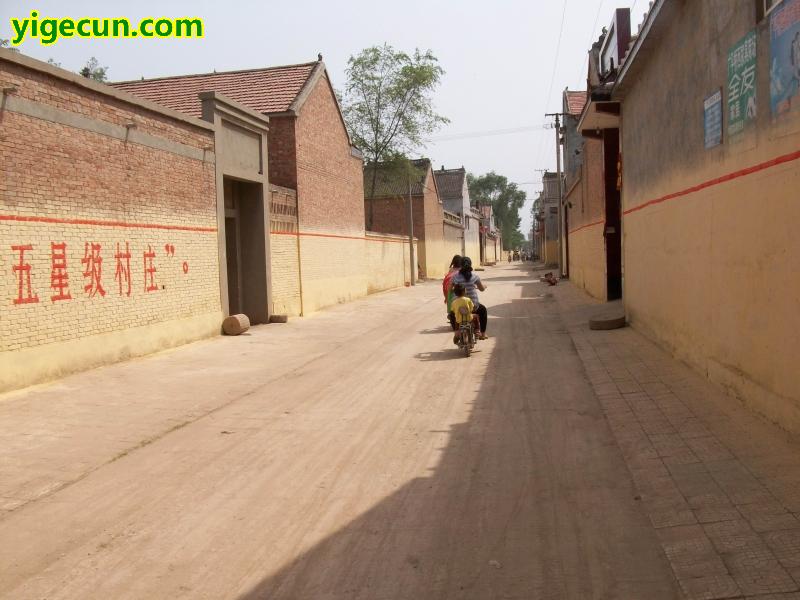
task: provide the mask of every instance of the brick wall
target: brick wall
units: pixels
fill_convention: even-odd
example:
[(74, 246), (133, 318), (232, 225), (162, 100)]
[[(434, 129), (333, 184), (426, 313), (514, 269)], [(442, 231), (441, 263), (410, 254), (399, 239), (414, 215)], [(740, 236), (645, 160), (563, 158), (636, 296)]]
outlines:
[[(408, 202), (407, 197), (398, 197), (394, 198), (381, 198), (364, 200), (365, 212), (371, 202), (373, 206), (373, 224), (372, 231), (403, 236), (408, 236)], [(413, 196), (413, 206), (414, 236), (423, 242), (425, 238), (425, 223), (424, 202), (422, 196)]]
[(270, 184), (270, 233), (272, 301), (271, 314), (283, 314), (295, 316), (302, 314), (300, 294), (299, 246), (297, 231), (297, 203), (296, 194), (294, 190)]
[(453, 254), (448, 257), (444, 237), (444, 207), (439, 197), (432, 171), (429, 169), (427, 176), (427, 184), (423, 191), (424, 213), (424, 233), (422, 245), (420, 252), (420, 262), (424, 278), (443, 278)]
[[(385, 234), (367, 233), (365, 244), (366, 266), (368, 273), (368, 292), (373, 293), (403, 286), (410, 283), (410, 272), (409, 243), (407, 238)], [(415, 251), (418, 244), (414, 243)]]
[(286, 117), (270, 117), (270, 122), (268, 136), (268, 166), (270, 183), (280, 186), (297, 190), (297, 164), (295, 130), (296, 118), (292, 116)]
[(349, 301), (367, 294), (367, 279), (364, 264), (364, 237), (365, 233), (362, 161), (352, 155), (348, 136), (327, 78), (322, 76), (302, 106), (296, 125), (298, 211), (299, 215), (301, 267), (304, 311), (309, 312), (334, 303)]
[[(221, 315), (218, 270), (213, 152), (204, 159), (202, 149), (213, 146), (213, 132), (114, 98), (62, 78), (0, 57), (0, 81), (17, 87), (0, 123), (0, 316), (0, 391), (46, 379), (68, 372), (181, 343), (218, 331)], [(116, 138), (112, 133), (135, 121), (137, 134), (178, 149), (178, 153)], [(32, 107), (48, 118), (36, 118), (24, 113)]]
[(604, 231), (605, 215), (603, 166), (603, 144), (601, 140), (586, 138), (581, 153), (582, 160), (577, 169), (577, 174), (567, 192), (566, 201), (572, 205), (569, 209), (569, 268), (570, 280), (593, 297), (603, 300), (607, 299), (607, 272)]
[(443, 233), (441, 249), (437, 263), (441, 270), (441, 273), (435, 277), (443, 278), (454, 255), (461, 255), (462, 251), (462, 239), (464, 231), (462, 227), (445, 221), (442, 226)]
[(465, 237), (464, 254), (472, 259), (474, 265), (478, 265), (480, 261), (480, 220), (471, 216), (466, 219), (467, 223), (467, 227), (464, 232)]

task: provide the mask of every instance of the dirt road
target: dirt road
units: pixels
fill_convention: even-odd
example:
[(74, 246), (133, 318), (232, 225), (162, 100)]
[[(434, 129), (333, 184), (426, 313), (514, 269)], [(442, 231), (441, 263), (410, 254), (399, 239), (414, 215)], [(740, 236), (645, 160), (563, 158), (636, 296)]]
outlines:
[(563, 321), (556, 294), (534, 280), (530, 269), (513, 264), (485, 272), (490, 337), (470, 359), (460, 358), (447, 332), (437, 283), (375, 296), (286, 324), (255, 328), (249, 337), (219, 339), (147, 359), (102, 369), (0, 399), (0, 419), (4, 424), (0, 448), (0, 596), (4, 598), (156, 599), (160, 598), (321, 599), (679, 599), (678, 588), (655, 533), (636, 496), (629, 473)]

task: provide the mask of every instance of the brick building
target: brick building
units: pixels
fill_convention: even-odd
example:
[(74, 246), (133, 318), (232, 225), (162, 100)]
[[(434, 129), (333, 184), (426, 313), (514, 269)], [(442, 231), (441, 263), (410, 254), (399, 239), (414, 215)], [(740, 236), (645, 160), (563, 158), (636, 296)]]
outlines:
[(0, 273), (0, 391), (20, 387), (72, 371), (153, 351), (218, 333), (222, 316), (219, 283), (215, 172), (214, 125), (171, 110), (13, 52), (0, 49)]
[[(600, 299), (614, 300), (622, 297), (622, 222), (619, 170), (620, 150), (620, 106), (610, 96), (621, 63), (631, 40), (630, 9), (616, 9), (607, 31), (592, 46), (589, 52), (587, 80), (587, 100), (576, 125), (573, 118), (568, 117), (568, 124), (586, 137), (583, 176), (584, 215), (578, 215), (574, 205), (569, 212), (571, 236), (580, 253), (579, 279), (588, 292)], [(602, 245), (598, 236), (602, 236)]]
[(538, 236), (537, 245), (540, 259), (549, 267), (554, 267), (558, 265), (559, 233), (558, 210), (559, 195), (558, 186), (558, 175), (554, 172), (545, 172), (542, 179), (543, 189), (536, 201), (538, 209), (536, 220), (539, 225), (537, 232)]
[(604, 177), (605, 169), (602, 139), (595, 136), (583, 137), (578, 126), (587, 102), (588, 92), (564, 90), (563, 96), (564, 128), (564, 144), (563, 157), (565, 184), (566, 253), (567, 257), (566, 269), (572, 282), (594, 297), (603, 300), (609, 299), (608, 272), (605, 235), (605, 204)]
[(481, 264), (493, 264), (502, 259), (503, 255), (502, 235), (496, 224), (491, 205), (479, 205), (479, 211), (482, 216), (480, 231), (480, 260)]
[(321, 58), (317, 61), (295, 65), (114, 83), (117, 88), (192, 116), (202, 115), (198, 94), (209, 90), (219, 93), (269, 118), (268, 147), (269, 182), (274, 186), (271, 205), (290, 218), (272, 219), (270, 236), (271, 262), (271, 313), (303, 314), (337, 302), (345, 302), (366, 294), (369, 287), (366, 259), (361, 155), (352, 146), (330, 79)]
[[(426, 278), (438, 278), (443, 277), (453, 256), (462, 253), (462, 242), (464, 231), (459, 215), (445, 210), (429, 158), (411, 161), (411, 173), (380, 164), (376, 168), (368, 165), (364, 170), (364, 212), (372, 217), (372, 231), (403, 236), (409, 235), (408, 202), (409, 191), (413, 202), (413, 234), (419, 241), (418, 267), (420, 276)], [(373, 190), (373, 173), (375, 173), (375, 184)]]
[(461, 248), (461, 255), (470, 257), (478, 261), (481, 254), (480, 227), (482, 216), (479, 210), (472, 205), (470, 197), (465, 167), (454, 169), (447, 169), (443, 166), (434, 172), (437, 185), (445, 210), (451, 213), (459, 215), (464, 231)]

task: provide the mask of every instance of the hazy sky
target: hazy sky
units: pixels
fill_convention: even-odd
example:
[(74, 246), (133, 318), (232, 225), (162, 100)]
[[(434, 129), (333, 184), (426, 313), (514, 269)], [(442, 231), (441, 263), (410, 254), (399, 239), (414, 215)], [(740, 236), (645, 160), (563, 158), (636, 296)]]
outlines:
[(648, 0), (408, 0), (404, 2), (307, 0), (289, 2), (249, 1), (106, 1), (0, 0), (0, 38), (11, 37), (10, 17), (27, 17), (33, 8), (43, 17), (126, 17), (136, 21), (145, 17), (202, 17), (205, 23), (204, 40), (163, 40), (138, 38), (126, 40), (66, 39), (48, 47), (29, 40), (20, 47), (25, 54), (44, 60), (52, 57), (65, 68), (77, 71), (90, 56), (96, 56), (114, 80), (262, 67), (312, 61), (321, 51), (335, 86), (342, 86), (347, 59), (362, 48), (386, 42), (402, 50), (431, 49), (447, 72), (435, 99), (437, 110), (452, 121), (436, 135), (457, 138), (434, 141), (419, 152), (430, 157), (436, 166), (463, 167), (476, 174), (494, 170), (521, 184), (530, 200), (523, 212), (523, 233), (530, 228), (530, 203), (539, 187), (540, 169), (555, 169), (555, 142), (553, 129), (534, 129), (501, 135), (465, 137), (461, 134), (543, 126), (547, 122), (543, 113), (560, 111), (562, 89), (584, 89), (589, 44), (609, 22), (614, 8), (633, 7), (634, 31), (648, 5)]

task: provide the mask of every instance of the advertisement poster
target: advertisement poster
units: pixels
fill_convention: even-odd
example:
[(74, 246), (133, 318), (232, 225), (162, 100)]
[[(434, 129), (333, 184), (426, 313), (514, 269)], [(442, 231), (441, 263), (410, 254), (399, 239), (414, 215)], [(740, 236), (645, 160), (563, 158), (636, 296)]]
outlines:
[(743, 131), (748, 121), (753, 120), (756, 116), (756, 31), (751, 31), (728, 50), (728, 132), (731, 136)]
[(704, 138), (705, 148), (709, 149), (722, 143), (722, 92), (719, 90), (704, 100)]
[(770, 46), (771, 56), (770, 79), (770, 101), (772, 114), (776, 116), (786, 113), (799, 103), (798, 94), (800, 90), (800, 0), (785, 0), (770, 16)]

